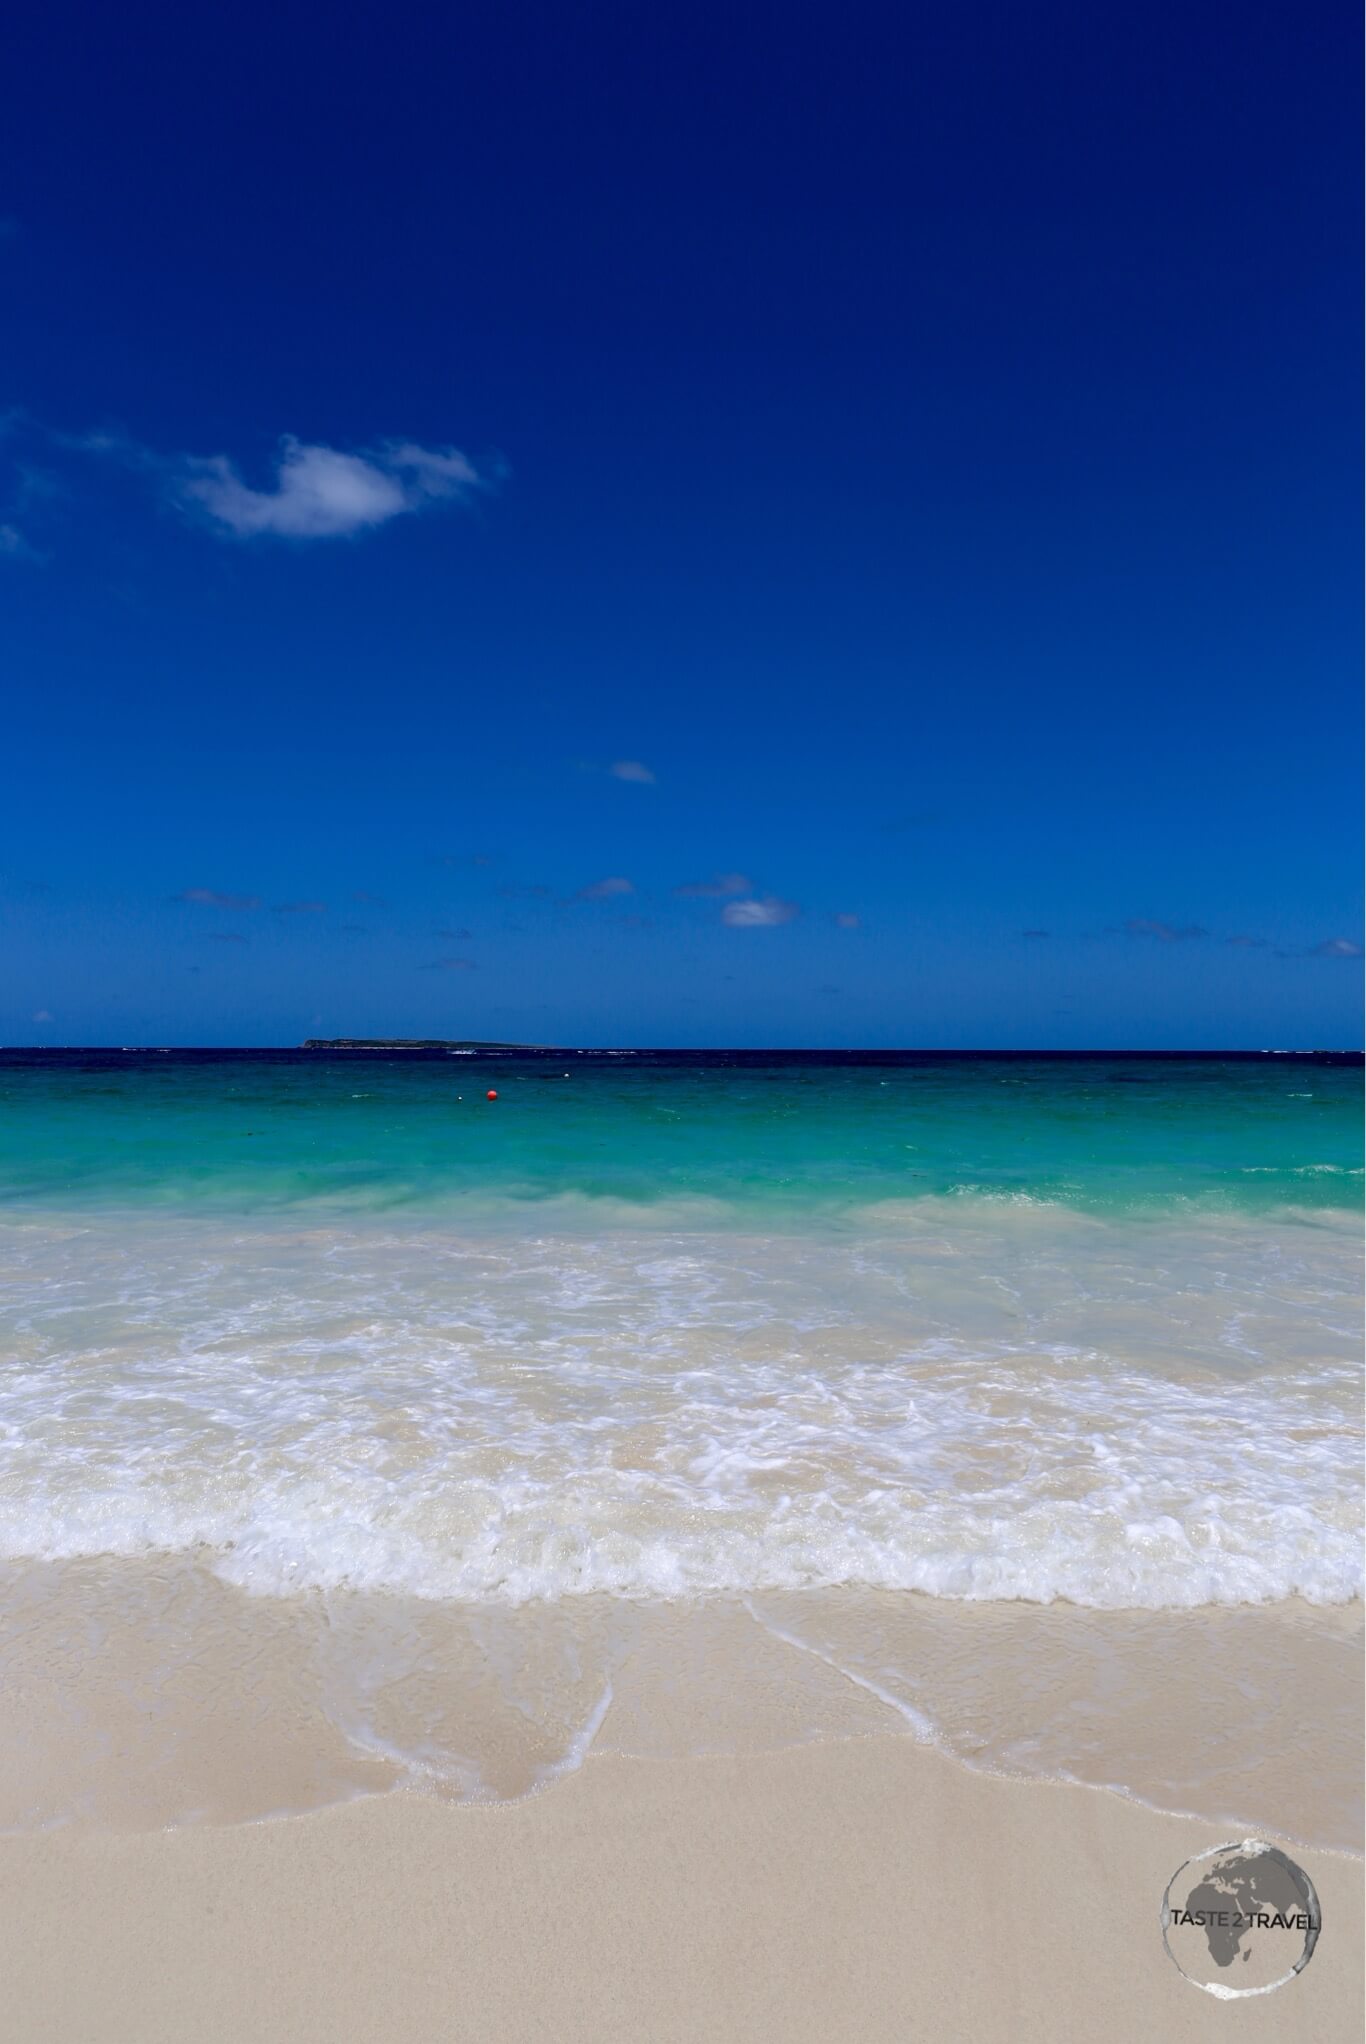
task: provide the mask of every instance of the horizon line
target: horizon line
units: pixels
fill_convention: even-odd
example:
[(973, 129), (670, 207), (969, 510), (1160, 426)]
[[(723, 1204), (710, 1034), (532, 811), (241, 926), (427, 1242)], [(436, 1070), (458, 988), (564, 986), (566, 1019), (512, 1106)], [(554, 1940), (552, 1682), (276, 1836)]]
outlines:
[(92, 1052), (134, 1055), (217, 1054), (316, 1056), (383, 1053), (419, 1055), (455, 1053), (472, 1056), (543, 1056), (726, 1055), (800, 1057), (1050, 1057), (1204, 1058), (1343, 1057), (1366, 1063), (1366, 1047), (1324, 1045), (1309, 1047), (1070, 1046), (1042, 1045), (980, 1046), (861, 1045), (843, 1046), (708, 1043), (699, 1045), (606, 1043), (585, 1045), (458, 1039), (339, 1038), (262, 1044), (240, 1043), (124, 1044), (109, 1042), (0, 1044), (0, 1054), (75, 1055)]

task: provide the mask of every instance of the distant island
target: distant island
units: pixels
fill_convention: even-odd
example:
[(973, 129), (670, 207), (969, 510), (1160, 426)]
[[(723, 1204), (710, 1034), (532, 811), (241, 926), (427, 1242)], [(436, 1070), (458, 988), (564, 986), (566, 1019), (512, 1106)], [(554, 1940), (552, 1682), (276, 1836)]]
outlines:
[(545, 1046), (482, 1040), (456, 1039), (404, 1039), (340, 1038), (336, 1039), (305, 1039), (300, 1047), (306, 1050), (351, 1050), (374, 1051), (411, 1050), (451, 1050), (501, 1052), (505, 1053), (541, 1049)]

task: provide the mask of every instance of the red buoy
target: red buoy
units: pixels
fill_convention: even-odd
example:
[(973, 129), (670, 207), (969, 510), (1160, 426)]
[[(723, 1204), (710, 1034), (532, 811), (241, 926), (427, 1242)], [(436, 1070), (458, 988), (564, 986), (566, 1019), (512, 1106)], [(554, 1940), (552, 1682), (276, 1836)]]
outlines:
[(486, 1098), (491, 1101), (496, 1100), (498, 1096), (496, 1090), (489, 1089), (486, 1095)]

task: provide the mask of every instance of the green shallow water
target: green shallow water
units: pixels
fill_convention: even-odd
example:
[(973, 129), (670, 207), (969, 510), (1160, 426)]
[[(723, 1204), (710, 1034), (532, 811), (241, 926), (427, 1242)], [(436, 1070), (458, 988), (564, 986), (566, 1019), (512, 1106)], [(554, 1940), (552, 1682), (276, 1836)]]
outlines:
[(1362, 1198), (1362, 1066), (1352, 1059), (951, 1058), (913, 1059), (646, 1053), (496, 1057), (84, 1052), (0, 1055), (0, 1202), (8, 1206), (189, 1208), (234, 1212), (299, 1209), (504, 1211), (551, 1200), (604, 1221), (612, 1204), (677, 1216), (690, 1203), (720, 1204), (766, 1226), (836, 1218), (882, 1202), (940, 1198), (1057, 1204), (1111, 1215), (1165, 1212), (1185, 1204), (1227, 1212), (1354, 1207)]

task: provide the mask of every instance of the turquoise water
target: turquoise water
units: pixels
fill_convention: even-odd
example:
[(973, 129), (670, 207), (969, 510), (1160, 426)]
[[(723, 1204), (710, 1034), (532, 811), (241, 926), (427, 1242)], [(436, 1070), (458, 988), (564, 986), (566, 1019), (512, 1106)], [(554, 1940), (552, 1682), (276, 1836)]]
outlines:
[(530, 1058), (75, 1053), (0, 1057), (0, 1201), (13, 1207), (86, 1205), (254, 1212), (310, 1207), (379, 1211), (456, 1205), (466, 1214), (546, 1200), (669, 1209), (679, 1202), (722, 1202), (773, 1225), (925, 1196), (1049, 1202), (1096, 1213), (1158, 1212), (1191, 1204), (1232, 1214), (1354, 1206), (1362, 1192), (1362, 1070), (1356, 1061), (1123, 1059), (874, 1061), (563, 1054)]
[(0, 1559), (200, 1555), (231, 1586), (268, 1595), (347, 1588), (473, 1602), (692, 1596), (844, 1587), (1125, 1608), (1353, 1598), (1360, 1590), (1361, 1067), (1333, 1061), (758, 1058), (647, 1055), (411, 1058), (93, 1053), (0, 1062)]

